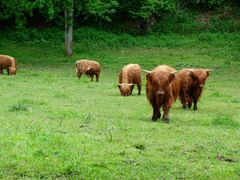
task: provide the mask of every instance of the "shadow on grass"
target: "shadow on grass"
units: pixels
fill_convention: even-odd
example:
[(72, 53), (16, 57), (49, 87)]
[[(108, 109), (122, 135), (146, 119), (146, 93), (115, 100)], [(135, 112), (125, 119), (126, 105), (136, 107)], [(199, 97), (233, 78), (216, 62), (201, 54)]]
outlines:
[(28, 107), (26, 105), (19, 102), (18, 103), (10, 106), (9, 109), (10, 112), (17, 111), (28, 111)]

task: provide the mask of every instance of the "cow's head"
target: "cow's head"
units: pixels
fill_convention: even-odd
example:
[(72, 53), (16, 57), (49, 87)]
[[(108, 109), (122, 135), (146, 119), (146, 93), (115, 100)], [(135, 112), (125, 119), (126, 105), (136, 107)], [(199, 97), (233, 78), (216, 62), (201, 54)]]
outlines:
[(118, 87), (122, 96), (127, 96), (131, 95), (134, 84), (122, 83), (123, 84), (118, 84)]
[(203, 88), (205, 85), (207, 79), (210, 74), (210, 71), (212, 71), (212, 69), (190, 69), (189, 72), (190, 70), (190, 75), (194, 81), (194, 84), (200, 88)]
[(9, 67), (9, 75), (16, 75), (17, 68), (15, 67)]
[(153, 71), (146, 74), (147, 81), (149, 81), (151, 83), (152, 87), (152, 91), (154, 92), (155, 96), (163, 96), (170, 93), (170, 86), (169, 86), (171, 82), (175, 77), (175, 73), (177, 72), (171, 72), (171, 73), (163, 71)]
[(92, 66), (88, 66), (90, 67), (87, 67), (86, 74), (89, 75), (93, 75), (95, 72), (93, 67)]

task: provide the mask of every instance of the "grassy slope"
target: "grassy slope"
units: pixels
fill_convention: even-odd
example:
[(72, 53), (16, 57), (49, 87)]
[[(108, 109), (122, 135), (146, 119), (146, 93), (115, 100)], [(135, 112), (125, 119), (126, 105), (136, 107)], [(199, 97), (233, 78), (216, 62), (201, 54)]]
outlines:
[[(92, 48), (86, 49), (83, 45), (76, 43), (74, 49), (75, 54), (69, 59), (62, 56), (62, 47), (53, 47), (33, 45), (22, 45), (8, 41), (0, 43), (0, 53), (14, 55), (17, 59), (20, 68), (16, 77), (0, 76), (1, 85), (0, 90), (0, 145), (0, 177), (5, 178), (24, 177), (47, 178), (74, 177), (89, 178), (133, 179), (137, 178), (146, 179), (166, 178), (181, 179), (211, 178), (218, 179), (238, 179), (240, 175), (240, 141), (239, 137), (240, 117), (240, 56), (239, 35), (218, 35), (219, 39), (212, 39), (210, 42), (198, 37), (180, 37), (177, 43), (170, 37), (164, 37), (164, 42), (172, 43), (163, 47), (136, 47), (115, 49), (105, 48)], [(199, 104), (199, 109), (196, 113), (191, 110), (183, 111), (179, 102), (176, 102), (170, 112), (171, 124), (165, 124), (161, 122), (154, 123), (150, 121), (152, 110), (146, 99), (145, 92), (145, 78), (143, 73), (143, 96), (136, 96), (138, 90), (134, 89), (134, 95), (130, 97), (120, 97), (117, 86), (119, 68), (128, 63), (139, 63), (143, 68), (150, 69), (159, 64), (169, 64), (179, 69), (183, 67), (200, 67), (215, 68), (210, 76)], [(74, 62), (80, 58), (98, 59), (103, 68), (99, 83), (91, 82), (86, 76), (79, 80), (75, 77)], [(234, 161), (230, 163), (227, 158)], [(149, 42), (145, 39), (141, 41)]]

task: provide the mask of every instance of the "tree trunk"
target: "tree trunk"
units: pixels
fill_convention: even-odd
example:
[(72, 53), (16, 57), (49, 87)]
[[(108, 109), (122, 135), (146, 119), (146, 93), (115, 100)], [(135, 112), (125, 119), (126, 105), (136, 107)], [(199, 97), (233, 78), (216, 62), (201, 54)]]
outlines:
[(69, 0), (71, 1), (71, 4), (68, 8), (67, 6), (65, 12), (64, 10), (65, 18), (65, 56), (71, 56), (72, 54), (72, 47), (73, 31), (73, 0)]

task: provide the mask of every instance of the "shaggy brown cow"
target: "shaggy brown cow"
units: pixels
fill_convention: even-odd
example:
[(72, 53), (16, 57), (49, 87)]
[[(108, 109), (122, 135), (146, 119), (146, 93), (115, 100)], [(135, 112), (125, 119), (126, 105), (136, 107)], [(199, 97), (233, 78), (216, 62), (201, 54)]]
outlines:
[(3, 74), (3, 69), (7, 69), (8, 75), (15, 75), (17, 70), (16, 63), (15, 57), (14, 59), (13, 57), (6, 55), (0, 55), (0, 74)]
[(177, 73), (177, 76), (180, 80), (180, 87), (179, 98), (181, 101), (183, 108), (186, 109), (188, 105), (188, 108), (191, 108), (193, 101), (194, 105), (193, 110), (197, 110), (197, 103), (201, 95), (206, 81), (209, 75), (211, 70), (207, 69), (183, 69)]
[(89, 60), (78, 60), (75, 65), (76, 66), (76, 70), (77, 76), (80, 80), (81, 75), (84, 74), (85, 74), (91, 78), (91, 80), (92, 82), (95, 74), (96, 77), (96, 82), (98, 82), (100, 73), (101, 72), (101, 68), (99, 63), (95, 61)]
[(127, 96), (131, 95), (135, 84), (137, 85), (138, 89), (138, 95), (142, 94), (141, 93), (141, 67), (137, 64), (129, 64), (125, 66), (124, 66), (119, 74), (119, 82), (118, 86), (121, 94), (123, 96)]
[(150, 103), (151, 103), (153, 110), (152, 120), (156, 121), (157, 119), (161, 117), (160, 109), (163, 105), (163, 109), (164, 113), (162, 119), (162, 120), (166, 122), (170, 122), (169, 113), (169, 111), (173, 103), (174, 103), (178, 96), (179, 88), (179, 79), (175, 77), (176, 70), (173, 68), (166, 65), (160, 65), (155, 68), (151, 71), (149, 71), (146, 75), (147, 80), (146, 89), (147, 98)]

